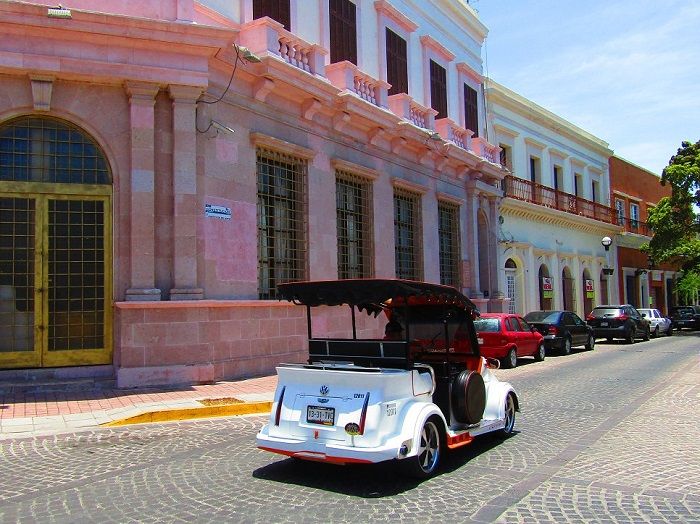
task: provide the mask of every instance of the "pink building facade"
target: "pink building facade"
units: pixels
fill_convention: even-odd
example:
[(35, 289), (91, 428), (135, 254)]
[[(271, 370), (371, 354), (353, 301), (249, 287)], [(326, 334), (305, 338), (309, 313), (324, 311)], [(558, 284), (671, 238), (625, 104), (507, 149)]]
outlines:
[[(496, 262), (501, 170), (497, 148), (486, 140), (480, 53), (486, 31), (469, 7), (459, 2), (431, 2), (439, 19), (462, 30), (446, 40), (425, 14), (396, 1), (355, 1), (358, 57), (334, 61), (338, 52), (326, 29), (335, 13), (321, 10), (314, 23), (303, 19), (301, 2), (291, 1), (291, 23), (256, 16), (256, 2), (241, 0), (229, 14), (189, 0), (97, 2), (67, 0), (60, 11), (41, 4), (11, 1), (0, 4), (0, 337), (0, 369), (57, 369), (64, 373), (113, 375), (120, 387), (205, 382), (271, 373), (279, 362), (305, 360), (306, 310), (276, 299), (275, 285), (286, 280), (359, 277), (406, 278), (446, 283), (461, 289), (484, 310), (502, 310), (504, 303), (496, 274), (487, 269)], [(404, 92), (390, 92), (395, 50), (389, 32), (405, 40), (408, 82)], [(313, 328), (330, 333), (349, 329), (331, 314), (320, 316)], [(360, 330), (377, 334), (382, 320), (364, 319)], [(260, 61), (248, 60), (250, 50)]]

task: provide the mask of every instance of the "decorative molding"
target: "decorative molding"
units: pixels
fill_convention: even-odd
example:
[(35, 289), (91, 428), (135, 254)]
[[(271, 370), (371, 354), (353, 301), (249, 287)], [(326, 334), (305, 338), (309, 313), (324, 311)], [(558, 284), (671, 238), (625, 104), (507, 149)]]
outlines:
[(440, 201), (459, 206), (460, 207), (465, 204), (464, 199), (448, 194), (437, 191), (436, 196), (437, 200)]
[(467, 64), (463, 62), (456, 63), (456, 68), (458, 72), (473, 80), (476, 83), (480, 85), (484, 82), (484, 76), (473, 69)]
[(392, 177), (391, 181), (392, 185), (396, 188), (404, 189), (409, 191), (423, 195), (429, 191), (428, 187), (396, 177)]
[(424, 47), (429, 48), (435, 52), (439, 56), (447, 62), (453, 61), (456, 55), (451, 52), (431, 36), (426, 34), (420, 37), (420, 41)]
[(333, 169), (352, 173), (366, 178), (372, 180), (376, 180), (379, 176), (379, 172), (375, 170), (352, 162), (337, 158), (330, 159), (330, 164)]
[(340, 111), (334, 115), (333, 120), (333, 126), (336, 131), (342, 132), (348, 125), (351, 119), (351, 113), (344, 111)]
[(271, 79), (266, 77), (259, 77), (255, 82), (253, 86), (254, 98), (261, 102), (265, 102), (269, 93), (273, 90), (275, 86), (275, 82)]
[(308, 120), (313, 120), (313, 118), (323, 107), (321, 103), (318, 99), (312, 97), (305, 100), (302, 105), (301, 109), (302, 117)]
[(378, 13), (386, 16), (407, 32), (414, 32), (419, 26), (412, 21), (408, 17), (401, 13), (395, 8), (389, 4), (386, 0), (376, 0), (374, 3), (375, 9)]
[(534, 228), (537, 223), (545, 223), (568, 229), (573, 229), (587, 232), (593, 234), (613, 236), (621, 233), (622, 229), (620, 226), (603, 222), (583, 216), (573, 214), (532, 203), (526, 202), (507, 197), (502, 200), (500, 208), (502, 214), (524, 219), (532, 222)]
[(264, 147), (293, 155), (309, 161), (314, 158), (316, 154), (316, 152), (305, 147), (279, 139), (257, 132), (251, 132), (249, 136), (252, 144), (257, 147)]
[(33, 106), (35, 111), (50, 111), (53, 83), (55, 78), (48, 76), (43, 76), (31, 75), (30, 77), (33, 100)]

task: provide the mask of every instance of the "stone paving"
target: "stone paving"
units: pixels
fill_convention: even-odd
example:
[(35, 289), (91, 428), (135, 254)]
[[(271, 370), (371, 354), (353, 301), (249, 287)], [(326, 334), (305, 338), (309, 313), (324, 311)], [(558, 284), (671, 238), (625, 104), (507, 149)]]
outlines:
[(592, 352), (578, 352), (566, 357), (548, 357), (543, 363), (529, 364), (524, 358), (517, 369), (497, 371), (500, 377), (513, 383), (520, 394), (523, 409), (516, 422), (517, 433), (505, 440), (486, 437), (447, 455), (439, 476), (421, 483), (401, 477), (390, 464), (340, 467), (292, 460), (255, 449), (253, 436), (266, 418), (253, 416), (90, 430), (75, 433), (0, 440), (0, 522), (480, 522), (520, 523), (539, 522), (700, 523), (700, 372), (697, 337), (681, 336), (630, 345), (602, 345)]

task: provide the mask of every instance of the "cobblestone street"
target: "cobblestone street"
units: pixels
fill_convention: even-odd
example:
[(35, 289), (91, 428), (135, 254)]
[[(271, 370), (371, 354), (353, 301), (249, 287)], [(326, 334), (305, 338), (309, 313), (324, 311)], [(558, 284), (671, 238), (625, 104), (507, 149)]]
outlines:
[(541, 364), (523, 358), (516, 369), (498, 371), (499, 377), (512, 382), (520, 394), (522, 411), (516, 422), (517, 434), (504, 441), (488, 437), (448, 455), (438, 476), (421, 484), (398, 476), (391, 464), (340, 467), (294, 461), (255, 449), (253, 437), (265, 418), (254, 416), (104, 429), (52, 436), (0, 441), (0, 521), (5, 522), (462, 522), (700, 522), (700, 369), (698, 365), (698, 337), (694, 333), (632, 344), (599, 344), (594, 351), (549, 357)]

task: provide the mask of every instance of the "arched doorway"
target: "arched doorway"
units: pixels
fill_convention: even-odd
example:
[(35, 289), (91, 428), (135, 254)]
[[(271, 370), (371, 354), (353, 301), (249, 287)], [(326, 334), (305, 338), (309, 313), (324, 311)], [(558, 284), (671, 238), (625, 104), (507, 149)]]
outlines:
[(111, 363), (111, 176), (104, 153), (94, 140), (80, 128), (65, 121), (43, 116), (22, 116), (0, 124), (0, 368), (47, 367)]
[(510, 299), (508, 305), (508, 312), (514, 314), (518, 311), (519, 305), (519, 298), (522, 294), (519, 292), (517, 274), (517, 264), (513, 259), (509, 258), (505, 264), (506, 296)]
[(488, 239), (488, 222), (484, 213), (480, 211), (477, 218), (478, 224), (477, 230), (478, 242), (478, 259), (479, 279), (480, 289), (487, 298), (490, 290), (490, 273), (489, 262)]
[(569, 311), (576, 312), (575, 291), (575, 283), (570, 270), (567, 265), (562, 271), (562, 287), (563, 309)]
[(543, 264), (539, 268), (538, 274), (539, 288), (539, 304), (540, 310), (552, 310), (553, 308), (552, 304), (553, 300), (553, 283), (547, 266)]
[(595, 300), (594, 283), (593, 279), (591, 278), (589, 270), (585, 268), (582, 274), (582, 280), (583, 300), (583, 313), (585, 317), (590, 313), (593, 308)]

